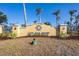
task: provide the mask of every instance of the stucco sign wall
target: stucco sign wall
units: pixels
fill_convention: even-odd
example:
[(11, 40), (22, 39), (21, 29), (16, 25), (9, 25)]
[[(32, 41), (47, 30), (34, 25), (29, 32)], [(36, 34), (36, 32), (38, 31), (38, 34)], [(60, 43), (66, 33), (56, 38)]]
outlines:
[[(12, 31), (16, 33), (17, 35), (17, 37), (26, 36), (56, 36), (56, 28), (55, 27), (43, 24), (34, 24), (30, 26), (28, 26), (23, 28), (18, 26), (13, 26), (13, 27)], [(61, 25), (59, 31), (61, 35), (62, 31), (63, 33), (67, 34), (67, 27), (68, 26), (64, 25), (65, 26)], [(63, 27), (64, 29), (65, 30), (62, 29)]]
[[(25, 36), (56, 36), (56, 29), (55, 28), (48, 25), (42, 24), (34, 24), (30, 26), (28, 26), (26, 27), (22, 29), (22, 28), (18, 26), (17, 28), (17, 26), (13, 27), (13, 32), (16, 32), (18, 36), (18, 37)], [(16, 31), (15, 29), (16, 27)]]
[(55, 28), (48, 25), (42, 24), (34, 24), (31, 26), (29, 26), (25, 29), (27, 29), (27, 36), (56, 36), (56, 29)]

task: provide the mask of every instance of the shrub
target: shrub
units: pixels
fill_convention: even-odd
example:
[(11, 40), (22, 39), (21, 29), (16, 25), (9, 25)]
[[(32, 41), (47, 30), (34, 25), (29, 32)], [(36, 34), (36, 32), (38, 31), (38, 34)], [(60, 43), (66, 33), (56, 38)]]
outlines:
[(17, 35), (15, 34), (17, 33), (12, 33), (12, 32), (8, 34), (8, 37), (14, 39), (15, 39)]
[(17, 35), (15, 34), (17, 33), (13, 33), (12, 32), (8, 33), (2, 33), (0, 34), (0, 38), (10, 38), (15, 39)]
[(1, 33), (0, 36), (2, 38), (7, 38), (7, 34), (5, 33)]
[(66, 33), (61, 32), (60, 37), (64, 38), (68, 36)]
[(0, 34), (0, 39), (1, 37), (1, 32)]

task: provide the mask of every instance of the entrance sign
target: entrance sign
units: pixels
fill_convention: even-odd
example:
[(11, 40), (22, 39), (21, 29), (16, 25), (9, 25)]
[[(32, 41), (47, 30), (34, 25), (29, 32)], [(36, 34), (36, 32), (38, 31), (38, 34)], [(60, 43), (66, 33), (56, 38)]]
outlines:
[(27, 35), (28, 36), (56, 36), (56, 29), (55, 28), (48, 25), (42, 24), (34, 24), (31, 26), (27, 27), (27, 32), (28, 30)]
[(35, 27), (37, 31), (39, 31), (43, 28), (39, 25), (38, 25)]
[[(13, 25), (13, 30), (12, 31), (16, 33), (17, 33), (17, 37), (26, 36), (56, 36), (56, 28), (55, 27), (43, 24), (31, 24), (33, 25), (22, 28), (19, 26), (14, 26)], [(15, 27), (16, 27), (16, 30), (14, 30)]]
[(49, 32), (31, 32), (27, 35), (32, 36), (48, 36)]

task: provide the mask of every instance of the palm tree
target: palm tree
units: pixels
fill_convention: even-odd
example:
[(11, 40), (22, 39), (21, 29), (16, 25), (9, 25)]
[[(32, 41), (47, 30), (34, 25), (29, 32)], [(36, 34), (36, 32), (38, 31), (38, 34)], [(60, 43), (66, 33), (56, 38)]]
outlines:
[(52, 25), (50, 22), (44, 22), (45, 25), (53, 26)]
[(59, 24), (60, 14), (60, 10), (58, 10), (53, 13), (56, 17), (56, 23), (58, 27)]
[(79, 23), (78, 25), (78, 35), (79, 33)]
[(70, 28), (70, 21), (67, 21), (66, 23), (68, 27), (68, 34), (70, 34), (71, 33)]
[(52, 14), (56, 16), (56, 26), (57, 24), (56, 28), (57, 26), (56, 30), (56, 34), (58, 37), (59, 33), (59, 29), (58, 29), (60, 17), (60, 10), (58, 10), (56, 11)]
[(42, 11), (42, 9), (40, 8), (38, 8), (34, 11), (36, 11), (36, 15), (40, 17), (39, 18), (40, 24), (41, 22), (41, 15), (40, 15)]

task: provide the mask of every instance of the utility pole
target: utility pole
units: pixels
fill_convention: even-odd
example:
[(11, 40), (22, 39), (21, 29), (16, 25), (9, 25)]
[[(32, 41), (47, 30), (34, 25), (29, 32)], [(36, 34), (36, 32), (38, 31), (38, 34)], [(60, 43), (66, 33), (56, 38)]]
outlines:
[(27, 22), (26, 11), (25, 3), (23, 3), (23, 4), (24, 16), (25, 26), (27, 26)]

